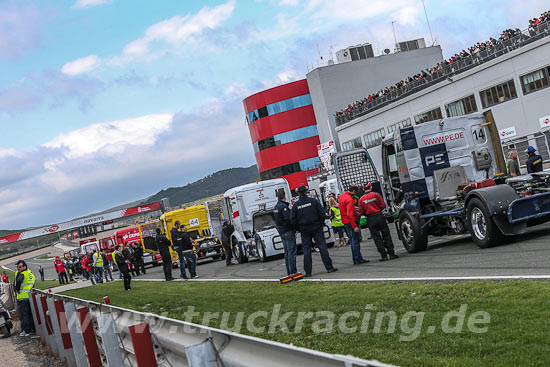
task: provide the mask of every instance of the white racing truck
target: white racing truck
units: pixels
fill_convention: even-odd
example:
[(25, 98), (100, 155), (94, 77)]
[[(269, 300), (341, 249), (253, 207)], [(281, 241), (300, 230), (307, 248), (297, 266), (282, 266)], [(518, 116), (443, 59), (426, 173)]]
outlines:
[(506, 235), (517, 235), (525, 232), (528, 227), (550, 220), (550, 173), (546, 172), (516, 177), (508, 177), (498, 131), (491, 112), (454, 118), (447, 118), (401, 129), (385, 137), (381, 145), (382, 173), (378, 173), (366, 149), (359, 149), (338, 153), (334, 157), (338, 182), (341, 189), (350, 185), (372, 183), (375, 190), (381, 193), (389, 204), (385, 213), (388, 221), (395, 221), (399, 237), (407, 251), (412, 253), (426, 250), (429, 235), (438, 236), (469, 233), (473, 241), (482, 249), (500, 243)]
[[(285, 190), (287, 199), (292, 197), (288, 182), (284, 179), (273, 179), (245, 185), (233, 188), (225, 192), (223, 204), (224, 217), (229, 218), (235, 229), (231, 237), (232, 253), (239, 263), (247, 262), (251, 258), (257, 258), (262, 262), (269, 260), (275, 256), (284, 254), (283, 244), (275, 225), (274, 214), (273, 210), (277, 202), (276, 191), (281, 188)], [(328, 246), (332, 246), (335, 242), (328, 220), (324, 228), (325, 238)], [(300, 247), (301, 239), (298, 234), (296, 244)]]

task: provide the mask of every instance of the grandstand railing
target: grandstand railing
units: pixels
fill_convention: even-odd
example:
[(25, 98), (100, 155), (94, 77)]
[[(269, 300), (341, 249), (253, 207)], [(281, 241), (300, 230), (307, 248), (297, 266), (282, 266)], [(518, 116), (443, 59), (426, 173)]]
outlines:
[(443, 81), (453, 76), (464, 72), (473, 68), (547, 36), (550, 34), (550, 22), (546, 21), (528, 29), (521, 31), (520, 35), (499, 42), (491, 48), (469, 55), (461, 60), (445, 66), (436, 72), (424, 78), (410, 82), (407, 85), (383, 95), (350, 110), (345, 110), (343, 114), (335, 117), (336, 126), (340, 126), (359, 117), (381, 108), (400, 99), (404, 98)]

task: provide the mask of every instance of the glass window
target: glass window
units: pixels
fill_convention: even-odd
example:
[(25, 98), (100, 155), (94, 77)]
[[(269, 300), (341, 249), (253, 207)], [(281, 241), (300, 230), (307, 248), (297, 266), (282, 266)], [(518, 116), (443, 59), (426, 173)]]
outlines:
[(281, 101), (265, 106), (253, 111), (249, 112), (248, 118), (248, 122), (250, 123), (257, 120), (257, 119), (283, 112), (293, 109), (306, 106), (312, 104), (310, 95), (306, 94)]
[(453, 117), (460, 116), (472, 113), (477, 111), (477, 107), (474, 95), (470, 95), (457, 101), (450, 103), (445, 106), (446, 112), (448, 117)]
[(442, 119), (442, 113), (440, 107), (436, 107), (438, 108), (416, 115), (414, 118), (416, 124), (419, 124), (435, 120)]
[(510, 80), (503, 83), (484, 90), (480, 91), (480, 97), (482, 105), (484, 109), (507, 101), (512, 99), (517, 98), (517, 94), (514, 81)]
[(548, 87), (550, 83), (550, 76), (549, 78), (550, 66), (530, 73), (522, 76), (521, 75), (520, 79), (522, 83), (522, 87), (524, 94), (528, 94)]
[(271, 137), (261, 140), (257, 142), (259, 151), (275, 146), (285, 144), (319, 135), (318, 134), (317, 125), (311, 125), (306, 127), (275, 135)]
[(380, 129), (375, 131), (368, 134), (364, 136), (365, 144), (365, 146), (367, 149), (380, 145), (385, 135), (385, 130), (386, 129), (382, 128)]
[(342, 144), (342, 150), (347, 151), (347, 150), (351, 150), (359, 148), (362, 148), (361, 136), (356, 138), (350, 141), (346, 142)]
[(387, 128), (388, 133), (391, 133), (399, 129), (407, 127), (412, 125), (410, 117), (406, 119), (390, 125)]
[(320, 160), (317, 156), (312, 158), (308, 159), (286, 165), (274, 168), (260, 173), (260, 177), (262, 180), (278, 178), (279, 177), (305, 171), (317, 169), (320, 167)]

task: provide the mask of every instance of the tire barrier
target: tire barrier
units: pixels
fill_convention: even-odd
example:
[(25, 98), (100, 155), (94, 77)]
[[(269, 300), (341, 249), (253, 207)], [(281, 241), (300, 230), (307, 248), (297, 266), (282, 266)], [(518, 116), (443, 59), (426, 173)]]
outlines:
[(66, 296), (53, 294), (38, 290), (31, 290), (31, 306), (37, 333), (52, 351), (57, 356), (70, 367), (98, 367), (105, 366), (118, 367), (129, 366), (148, 367), (165, 366), (175, 367), (186, 366), (199, 367), (305, 366), (330, 367), (334, 366), (349, 367), (369, 366), (376, 367), (391, 367), (388, 364), (341, 355), (325, 353), (214, 328), (168, 318), (154, 314), (140, 312)]

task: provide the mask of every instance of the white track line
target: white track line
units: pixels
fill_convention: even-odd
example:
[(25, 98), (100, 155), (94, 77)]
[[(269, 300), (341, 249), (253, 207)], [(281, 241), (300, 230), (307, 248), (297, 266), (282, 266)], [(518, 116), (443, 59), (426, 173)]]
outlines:
[[(520, 275), (508, 276), (504, 275), (502, 276), (473, 276), (451, 277), (414, 277), (392, 278), (346, 278), (336, 279), (316, 278), (302, 279), (299, 281), (312, 282), (377, 282), (400, 281), (443, 281), (466, 280), (537, 280), (535, 279), (550, 280), (550, 275)], [(173, 281), (211, 282), (279, 282), (279, 279), (268, 278), (256, 279), (237, 278), (233, 279), (211, 279), (213, 278), (203, 279), (203, 278), (187, 280), (181, 279), (174, 279)], [(161, 282), (166, 280), (160, 279), (134, 279), (138, 281)]]

